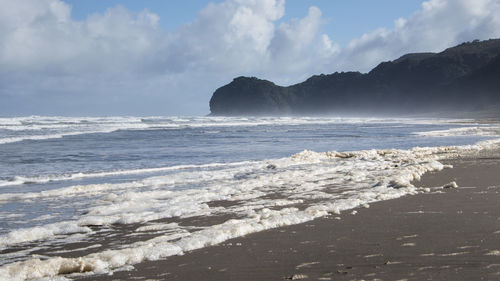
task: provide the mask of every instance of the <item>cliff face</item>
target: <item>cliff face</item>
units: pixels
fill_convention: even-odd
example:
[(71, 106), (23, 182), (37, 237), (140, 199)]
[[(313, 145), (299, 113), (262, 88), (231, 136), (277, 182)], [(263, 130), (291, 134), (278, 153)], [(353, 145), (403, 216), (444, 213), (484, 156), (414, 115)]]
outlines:
[(278, 86), (271, 82), (254, 78), (238, 77), (228, 84), (216, 90), (210, 101), (210, 112), (215, 115), (246, 115), (325, 114), (360, 113), (374, 114), (381, 113), (421, 113), (444, 110), (471, 110), (500, 104), (500, 39), (482, 41), (476, 41), (462, 44), (439, 53), (427, 53), (407, 54), (393, 61), (381, 63), (368, 73), (346, 72), (314, 76), (301, 83), (287, 87)]
[(290, 106), (292, 102), (288, 99), (283, 87), (278, 86), (271, 82), (254, 78), (239, 77), (234, 79), (231, 83), (220, 88), (216, 92), (210, 100), (210, 108), (212, 113), (219, 115), (236, 115), (259, 114), (275, 114), (292, 113)]

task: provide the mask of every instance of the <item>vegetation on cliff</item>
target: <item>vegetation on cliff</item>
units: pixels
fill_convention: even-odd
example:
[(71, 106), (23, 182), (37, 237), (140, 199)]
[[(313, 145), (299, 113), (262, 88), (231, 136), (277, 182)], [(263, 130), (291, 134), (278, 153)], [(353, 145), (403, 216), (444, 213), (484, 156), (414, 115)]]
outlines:
[(350, 72), (338, 72), (327, 75), (322, 74), (313, 76), (301, 83), (286, 87), (279, 86), (269, 81), (245, 77), (237, 77), (230, 83), (216, 90), (210, 101), (210, 110), (213, 115), (276, 115), (299, 114), (341, 114), (356, 113), (373, 114), (382, 113), (405, 114), (421, 113), (451, 110), (480, 110), (500, 104), (500, 38), (491, 40), (467, 42), (439, 53), (425, 53), (407, 54), (393, 61), (383, 62), (368, 73)]

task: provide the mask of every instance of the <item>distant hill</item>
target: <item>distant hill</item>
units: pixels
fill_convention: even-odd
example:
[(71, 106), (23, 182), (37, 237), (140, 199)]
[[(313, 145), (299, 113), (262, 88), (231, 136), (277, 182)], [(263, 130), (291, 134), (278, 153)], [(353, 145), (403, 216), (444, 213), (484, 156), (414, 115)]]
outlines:
[(445, 50), (439, 53), (423, 53), (407, 54), (393, 61), (383, 62), (368, 73), (352, 72), (338, 72), (327, 75), (322, 74), (313, 76), (301, 83), (286, 87), (278, 86), (271, 82), (253, 77), (239, 77), (215, 91), (210, 101), (211, 115), (259, 115), (318, 114), (360, 114), (373, 115), (382, 114), (405, 115), (440, 112), (467, 111), (478, 111), (499, 108), (500, 102), (500, 38), (490, 40), (468, 42)]

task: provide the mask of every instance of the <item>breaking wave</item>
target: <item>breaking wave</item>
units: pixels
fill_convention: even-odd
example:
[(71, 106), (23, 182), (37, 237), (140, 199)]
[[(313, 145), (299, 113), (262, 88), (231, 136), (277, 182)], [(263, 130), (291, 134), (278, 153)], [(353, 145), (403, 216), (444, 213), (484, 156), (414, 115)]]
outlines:
[[(0, 203), (46, 200), (86, 196), (93, 201), (81, 215), (71, 220), (14, 230), (0, 237), (0, 247), (5, 248), (36, 241), (38, 246), (49, 248), (56, 234), (59, 244), (62, 236), (72, 237), (76, 233), (85, 236), (95, 233), (94, 226), (127, 225), (140, 224), (131, 236), (147, 231), (155, 231), (159, 233), (156, 237), (115, 248), (103, 250), (91, 245), (85, 248), (96, 251), (74, 258), (51, 257), (23, 259), (0, 266), (0, 280), (21, 280), (33, 278), (51, 277), (61, 274), (85, 272), (105, 273), (124, 266), (131, 265), (147, 260), (155, 260), (220, 243), (229, 239), (272, 228), (300, 223), (331, 214), (362, 206), (369, 207), (370, 203), (428, 191), (430, 190), (413, 186), (412, 182), (427, 172), (447, 168), (439, 160), (498, 145), (500, 140), (490, 140), (467, 146), (417, 147), (407, 150), (390, 149), (343, 152), (322, 152), (304, 151), (286, 158), (231, 164), (214, 164), (208, 169), (186, 166), (172, 174), (155, 176), (131, 182), (72, 186), (46, 191), (16, 194), (1, 194)], [(165, 219), (183, 219), (201, 216), (206, 217), (227, 215), (233, 218), (208, 226), (187, 225), (174, 222), (164, 223)], [(199, 187), (195, 189), (175, 188), (187, 184)], [(223, 201), (228, 204), (214, 204)]]

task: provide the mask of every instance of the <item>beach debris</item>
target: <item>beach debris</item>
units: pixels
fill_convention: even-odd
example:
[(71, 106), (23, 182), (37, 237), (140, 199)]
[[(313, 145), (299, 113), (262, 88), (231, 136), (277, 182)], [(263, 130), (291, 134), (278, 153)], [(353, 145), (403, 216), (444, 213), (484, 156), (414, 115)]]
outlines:
[(391, 265), (400, 264), (403, 262), (395, 261), (386, 261), (385, 263), (384, 261), (384, 265)]
[(465, 252), (466, 251), (462, 252), (456, 252), (443, 254), (439, 254), (439, 256), (443, 257), (454, 256), (467, 254), (470, 252)]
[(373, 254), (365, 255), (364, 258), (370, 258), (383, 256), (383, 254), (379, 253), (377, 254)]
[(495, 267), (500, 267), (500, 264), (490, 264), (484, 268), (489, 269)]
[(443, 186), (443, 188), (447, 189), (448, 188), (457, 188), (458, 186), (456, 182), (455, 181), (451, 181), (453, 182), (448, 183)]
[(480, 246), (476, 245), (472, 246), (462, 246), (457, 248), (460, 249), (467, 249), (476, 248), (480, 248)]
[[(431, 188), (425, 187), (419, 187), (420, 193), (427, 193), (431, 192)], [(440, 187), (439, 189), (441, 189)]]
[(269, 169), (273, 170), (277, 168), (277, 166), (273, 164), (270, 164), (265, 167), (268, 169)]
[(418, 237), (418, 234), (414, 234), (412, 235), (408, 235), (396, 238), (396, 240), (400, 241), (405, 239), (409, 239)]
[(307, 263), (303, 263), (299, 265), (296, 266), (296, 269), (299, 269), (305, 267), (309, 267), (313, 265), (319, 264), (321, 262), (309, 262)]
[(493, 250), (489, 252), (484, 255), (493, 256), (500, 256), (500, 251), (498, 250)]
[(356, 215), (358, 212), (355, 210), (354, 209), (351, 213), (352, 215)]
[(308, 277), (307, 275), (303, 274), (294, 274), (290, 276), (283, 278), (286, 280), (298, 280), (307, 279)]

